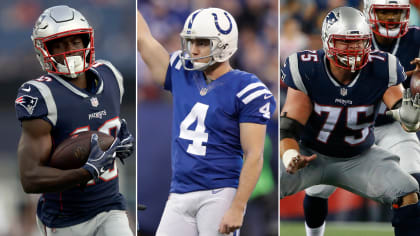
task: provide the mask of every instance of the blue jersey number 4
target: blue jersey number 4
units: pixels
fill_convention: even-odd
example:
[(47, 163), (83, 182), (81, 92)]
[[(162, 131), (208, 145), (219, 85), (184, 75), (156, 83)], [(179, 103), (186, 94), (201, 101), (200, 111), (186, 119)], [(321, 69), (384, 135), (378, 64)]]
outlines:
[[(193, 143), (188, 145), (187, 152), (194, 155), (205, 156), (206, 154), (206, 146), (203, 145), (203, 142), (208, 142), (208, 133), (205, 132), (206, 127), (204, 122), (208, 111), (209, 105), (204, 104), (197, 102), (192, 108), (191, 110), (181, 123), (180, 126), (180, 133), (179, 137), (183, 139), (189, 140)], [(196, 120), (197, 122), (195, 129), (193, 130), (188, 129)]]

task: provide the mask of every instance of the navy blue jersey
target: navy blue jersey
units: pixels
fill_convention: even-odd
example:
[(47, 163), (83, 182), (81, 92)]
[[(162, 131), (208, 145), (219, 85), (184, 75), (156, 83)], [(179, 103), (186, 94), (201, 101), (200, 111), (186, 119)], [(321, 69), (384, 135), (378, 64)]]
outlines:
[[(52, 125), (51, 134), (54, 148), (73, 134), (84, 131), (95, 130), (115, 136), (120, 127), (120, 104), (124, 89), (121, 75), (108, 61), (97, 61), (87, 73), (88, 78), (96, 78), (92, 82), (92, 90), (88, 91), (77, 87), (57, 75), (47, 74), (37, 79), (26, 82), (19, 89), (15, 105), (17, 117), (20, 121), (32, 119), (43, 119)], [(96, 184), (92, 179), (83, 190), (79, 187), (56, 193), (44, 193), (39, 200), (37, 213), (42, 222), (49, 227), (63, 227), (77, 224), (93, 217), (103, 211), (126, 208), (123, 196), (119, 192), (117, 166), (114, 162), (114, 168), (104, 173)]]
[(275, 109), (275, 99), (269, 90), (255, 75), (238, 70), (232, 70), (209, 84), (206, 84), (203, 72), (199, 71), (185, 71), (179, 58), (180, 50), (172, 54), (168, 68), (164, 87), (172, 93), (173, 99), (172, 148), (171, 152), (172, 162), (172, 179), (170, 192), (181, 193), (225, 187), (237, 187), (243, 162), (242, 157), (243, 153), (240, 141), (239, 123), (251, 123), (266, 124)]
[(365, 67), (360, 70), (354, 80), (346, 85), (341, 84), (331, 75), (327, 66), (327, 59), (323, 50), (316, 51), (305, 51), (296, 53), (288, 57), (282, 71), (282, 80), (290, 87), (301, 91), (308, 95), (313, 104), (313, 111), (304, 129), (301, 139), (303, 144), (325, 155), (337, 157), (351, 157), (359, 154), (370, 147), (375, 142), (372, 130), (374, 121), (377, 115), (378, 109), (384, 93), (389, 87), (400, 83), (406, 78), (402, 67), (395, 56), (387, 53), (377, 51), (369, 54), (369, 61)]
[[(410, 71), (415, 69), (415, 64), (411, 65), (409, 62), (420, 56), (420, 27), (410, 26), (407, 34), (400, 38), (397, 38), (393, 44), (387, 47), (382, 46), (377, 43), (374, 36), (372, 39), (372, 49), (380, 50), (386, 52), (390, 53), (397, 57), (400, 61), (405, 71)], [(395, 121), (393, 118), (385, 115), (386, 109), (385, 104), (382, 104), (375, 125), (378, 126), (391, 123)], [(409, 88), (410, 86), (410, 76), (403, 83), (404, 87)]]

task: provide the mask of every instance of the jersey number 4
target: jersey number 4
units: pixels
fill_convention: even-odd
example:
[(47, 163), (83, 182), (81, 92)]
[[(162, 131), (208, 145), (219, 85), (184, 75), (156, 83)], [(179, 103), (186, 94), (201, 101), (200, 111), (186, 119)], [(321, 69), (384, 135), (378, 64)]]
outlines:
[[(188, 145), (187, 152), (194, 155), (202, 156), (206, 156), (206, 146), (202, 144), (208, 141), (208, 133), (205, 132), (206, 128), (205, 121), (209, 105), (197, 102), (192, 108), (191, 110), (181, 123), (180, 126), (180, 131), (179, 138), (193, 141), (191, 142), (193, 143)], [(268, 103), (259, 108), (259, 112), (263, 114), (263, 117), (270, 118), (270, 103)], [(195, 130), (189, 129), (195, 122), (196, 124)]]
[[(203, 142), (208, 142), (208, 133), (205, 132), (206, 127), (204, 122), (208, 111), (209, 105), (204, 104), (200, 103), (196, 103), (180, 125), (180, 138), (193, 141), (192, 144), (188, 144), (187, 152), (194, 155), (205, 156), (206, 152), (206, 146), (203, 145)], [(196, 126), (194, 130), (190, 130), (188, 129), (196, 120), (197, 122)]]

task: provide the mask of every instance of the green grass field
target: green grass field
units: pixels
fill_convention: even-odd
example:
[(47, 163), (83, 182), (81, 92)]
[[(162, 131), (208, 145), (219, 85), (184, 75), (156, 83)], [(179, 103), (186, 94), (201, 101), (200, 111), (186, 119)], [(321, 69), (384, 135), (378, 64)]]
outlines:
[[(379, 223), (345, 222), (327, 222), (326, 230), (324, 236), (394, 236), (393, 229), (390, 223)], [(295, 222), (281, 221), (280, 226), (280, 236), (305, 236), (305, 231), (304, 222)]]

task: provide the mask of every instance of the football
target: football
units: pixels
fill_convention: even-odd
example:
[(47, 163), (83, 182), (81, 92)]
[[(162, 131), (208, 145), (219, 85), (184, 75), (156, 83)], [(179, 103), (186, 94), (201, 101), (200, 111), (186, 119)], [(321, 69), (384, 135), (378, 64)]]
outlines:
[(414, 72), (412, 75), (410, 83), (410, 88), (411, 94), (413, 98), (415, 97), (416, 93), (420, 93), (420, 72)]
[(110, 147), (114, 140), (114, 137), (97, 131), (86, 131), (74, 135), (68, 138), (59, 144), (53, 152), (49, 162), (49, 166), (64, 170), (69, 169), (74, 169), (82, 167), (86, 162), (88, 158), (90, 152), (91, 140), (91, 135), (95, 133), (98, 135), (98, 141), (100, 146), (102, 150), (106, 150)]

